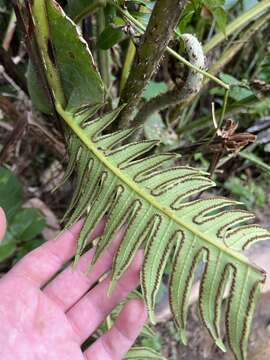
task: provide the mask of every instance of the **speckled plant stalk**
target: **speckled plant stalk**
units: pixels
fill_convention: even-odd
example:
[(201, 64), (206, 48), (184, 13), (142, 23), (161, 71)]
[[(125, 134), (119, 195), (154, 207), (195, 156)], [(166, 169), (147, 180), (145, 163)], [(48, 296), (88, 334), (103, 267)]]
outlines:
[(150, 18), (148, 26), (142, 40), (142, 42), (137, 50), (136, 56), (134, 61), (127, 81), (120, 100), (121, 104), (127, 104), (120, 116), (119, 123), (119, 128), (125, 128), (129, 126), (134, 116), (134, 114), (140, 100), (143, 90), (157, 68), (169, 42), (174, 32), (174, 29), (178, 22), (182, 11), (187, 1), (185, 0), (157, 0), (156, 4)]

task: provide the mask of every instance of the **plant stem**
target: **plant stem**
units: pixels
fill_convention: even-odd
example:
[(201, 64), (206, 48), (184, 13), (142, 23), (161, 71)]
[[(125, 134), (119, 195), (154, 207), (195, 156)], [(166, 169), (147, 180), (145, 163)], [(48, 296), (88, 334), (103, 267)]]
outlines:
[[(43, 64), (41, 60), (41, 55), (37, 43), (36, 38), (31, 35), (33, 35), (30, 30), (34, 29), (34, 25), (32, 17), (32, 12), (30, 8), (30, 4), (28, 3), (24, 6), (17, 0), (11, 0), (16, 16), (18, 24), (21, 30), (25, 37), (25, 41), (28, 53), (36, 71), (37, 71), (44, 94), (47, 98), (49, 107), (50, 114), (55, 114), (57, 119), (57, 115), (55, 111), (54, 102), (54, 96), (52, 90), (49, 85), (48, 81)], [(57, 121), (57, 125), (60, 130), (61, 128), (61, 124)]]
[(229, 24), (227, 25), (225, 30), (224, 32), (220, 32), (213, 37), (212, 36), (211, 40), (204, 45), (204, 52), (207, 53), (230, 35), (232, 34), (240, 28), (244, 26), (250, 22), (253, 19), (258, 16), (261, 12), (266, 11), (269, 7), (270, 9), (270, 2), (269, 0), (265, 0), (260, 2), (249, 10), (245, 12), (240, 16), (238, 17)]
[(225, 94), (222, 108), (221, 113), (220, 119), (219, 121), (218, 128), (221, 128), (224, 118), (227, 106), (229, 94), (229, 91), (225, 91)]
[[(186, 0), (157, 0), (151, 16), (141, 44), (140, 45), (131, 68), (128, 79), (122, 92), (122, 96), (120, 100), (120, 104), (127, 104), (120, 115), (119, 123), (119, 127), (124, 128), (128, 127), (132, 121), (143, 91), (146, 85), (156, 70), (164, 53), (174, 31), (174, 29), (178, 22), (182, 11), (186, 3)], [(112, 2), (122, 14), (126, 14), (127, 12), (113, 2)], [(134, 18), (136, 24), (138, 27), (138, 21)], [(139, 27), (142, 31), (142, 26)]]
[(136, 48), (132, 40), (130, 40), (126, 54), (125, 61), (124, 63), (122, 72), (121, 77), (119, 89), (120, 95), (121, 95), (124, 88), (130, 72), (130, 69), (132, 65), (136, 52)]
[[(64, 93), (62, 88), (60, 76), (56, 68), (53, 64), (50, 57), (49, 51), (53, 51), (53, 47), (51, 39), (49, 26), (48, 22), (47, 7), (46, 0), (41, 0), (37, 1), (34, 1), (32, 6), (33, 18), (35, 22), (35, 35), (42, 57), (47, 74), (47, 79), (50, 86), (53, 91), (55, 97), (61, 105), (62, 107), (66, 107), (66, 101)], [(51, 46), (48, 45), (51, 44)]]
[[(98, 48), (97, 53), (99, 68), (101, 74), (102, 80), (103, 80), (105, 84), (107, 89), (111, 88), (110, 87), (111, 82), (110, 75), (110, 70), (109, 65), (110, 67), (109, 51)], [(105, 20), (104, 11), (101, 7), (97, 13), (97, 30), (98, 36), (104, 30), (105, 26)]]

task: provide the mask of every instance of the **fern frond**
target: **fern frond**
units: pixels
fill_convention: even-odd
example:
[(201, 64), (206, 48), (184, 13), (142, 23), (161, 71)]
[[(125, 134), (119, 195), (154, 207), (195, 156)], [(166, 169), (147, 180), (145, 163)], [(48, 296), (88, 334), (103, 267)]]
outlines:
[[(176, 166), (170, 169), (169, 164), (178, 156), (171, 154), (162, 154), (154, 155), (150, 153), (157, 143), (156, 141), (143, 141), (121, 145), (134, 130), (127, 129), (104, 135), (104, 131), (115, 119), (121, 109), (117, 109), (94, 120), (87, 117), (90, 113), (78, 111), (89, 103), (91, 109), (101, 103), (102, 93), (101, 80), (93, 65), (91, 56), (86, 44), (80, 39), (75, 26), (53, 0), (32, 0), (33, 17), (37, 25), (35, 34), (46, 70), (47, 78), (55, 96), (55, 109), (66, 124), (66, 136), (70, 158), (65, 180), (74, 171), (76, 175), (76, 186), (67, 214), (68, 226), (84, 215), (85, 221), (78, 240), (76, 259), (77, 262), (85, 247), (89, 233), (105, 214), (107, 218), (104, 234), (98, 243), (94, 262), (98, 259), (108, 247), (115, 233), (124, 225), (124, 236), (113, 261), (111, 290), (130, 264), (139, 248), (144, 247), (144, 260), (141, 272), (141, 286), (151, 321), (154, 322), (154, 310), (156, 296), (167, 261), (172, 257), (173, 267), (170, 277), (170, 306), (182, 340), (186, 342), (186, 324), (189, 296), (198, 264), (204, 261), (204, 270), (201, 281), (199, 300), (199, 307), (202, 320), (217, 345), (225, 351), (220, 332), (220, 324), (222, 309), (222, 301), (225, 290), (229, 289), (228, 302), (226, 313), (226, 330), (230, 347), (238, 360), (245, 359), (249, 332), (257, 298), (265, 279), (265, 273), (254, 265), (249, 263), (247, 258), (238, 252), (257, 241), (269, 238), (269, 233), (260, 227), (249, 223), (253, 216), (244, 210), (234, 208), (238, 203), (222, 198), (212, 198), (200, 200), (189, 200), (195, 195), (214, 186), (214, 182), (203, 172), (190, 167)], [(69, 39), (76, 37), (75, 45), (77, 50), (90, 62), (88, 67), (79, 59), (73, 59), (73, 66), (79, 73), (80, 67), (84, 66), (84, 74), (88, 74), (88, 84), (95, 95), (89, 101), (87, 92), (80, 92), (65, 76), (71, 79), (69, 53), (73, 43), (65, 40), (65, 36)], [(55, 53), (53, 60), (58, 62), (56, 67), (52, 60), (48, 48), (48, 43), (53, 44)], [(63, 28), (66, 23), (66, 32), (59, 32), (57, 26), (58, 22)], [(82, 76), (79, 76), (79, 86), (84, 86)], [(92, 87), (90, 79), (94, 78)]]
[[(237, 359), (244, 359), (252, 316), (259, 291), (265, 279), (264, 272), (248, 262), (247, 258), (234, 250), (239, 250), (258, 241), (270, 238), (268, 231), (257, 225), (246, 224), (254, 217), (248, 211), (232, 208), (239, 203), (225, 198), (213, 198), (189, 201), (189, 197), (214, 186), (214, 182), (203, 172), (189, 167), (177, 166), (170, 168), (165, 166), (171, 162), (174, 154), (146, 155), (155, 145), (156, 141), (145, 141), (117, 146), (113, 149), (99, 146), (101, 140), (104, 136), (99, 132), (111, 123), (111, 119), (116, 117), (117, 110), (89, 123), (86, 128), (80, 127), (73, 114), (65, 112), (60, 106), (57, 110), (74, 132), (68, 144), (72, 152), (74, 137), (80, 140), (80, 146), (77, 150), (78, 162), (73, 166), (77, 174), (78, 194), (69, 211), (73, 212), (69, 224), (83, 216), (87, 216), (78, 241), (77, 260), (83, 251), (89, 233), (106, 213), (107, 222), (104, 234), (98, 244), (94, 261), (103, 254), (117, 230), (125, 223), (125, 234), (114, 259), (112, 273), (112, 288), (130, 264), (139, 248), (143, 247), (145, 252), (143, 266), (141, 272), (141, 284), (151, 321), (154, 322), (155, 299), (168, 258), (173, 257), (173, 269), (170, 279), (170, 305), (176, 324), (179, 329), (182, 341), (186, 343), (185, 331), (189, 297), (194, 277), (198, 264), (203, 260), (205, 267), (201, 282), (199, 301), (200, 314), (204, 324), (219, 347), (225, 349), (220, 333), (221, 306), (225, 289), (229, 288), (228, 306), (226, 312), (226, 328), (230, 346)], [(127, 130), (116, 133), (122, 138), (128, 136)], [(106, 139), (115, 138), (114, 134), (106, 135)], [(75, 154), (70, 154), (71, 162)], [(88, 158), (85, 162), (80, 160)]]
[(135, 346), (131, 348), (131, 349), (126, 355), (124, 358), (124, 360), (148, 360), (146, 359), (153, 360), (166, 360), (166, 358), (162, 356), (154, 350), (150, 348)]

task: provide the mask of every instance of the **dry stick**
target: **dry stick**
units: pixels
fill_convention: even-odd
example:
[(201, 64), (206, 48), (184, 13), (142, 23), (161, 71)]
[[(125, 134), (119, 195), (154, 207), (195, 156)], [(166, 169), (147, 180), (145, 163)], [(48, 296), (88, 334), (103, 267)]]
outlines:
[(0, 63), (3, 67), (8, 76), (28, 95), (28, 91), (26, 79), (24, 75), (18, 70), (16, 65), (13, 61), (8, 51), (6, 51), (1, 45), (0, 47)]
[(11, 14), (9, 22), (2, 44), (3, 48), (7, 51), (9, 49), (11, 41), (12, 41), (14, 33), (15, 33), (16, 25), (16, 17), (14, 11), (12, 11)]
[(42, 123), (41, 121), (36, 118), (33, 122), (29, 116), (29, 118), (25, 115), (18, 112), (15, 108), (13, 103), (6, 97), (0, 97), (0, 108), (6, 116), (13, 120), (16, 124), (7, 140), (0, 154), (0, 164), (4, 163), (8, 158), (9, 154), (13, 151), (14, 147), (18, 140), (20, 140), (23, 135), (25, 130), (29, 130), (35, 140), (43, 145), (60, 159), (62, 160), (65, 156), (66, 153), (64, 144), (59, 141)]
[(8, 160), (10, 156), (13, 152), (18, 142), (23, 136), (27, 128), (27, 121), (25, 118), (21, 118), (20, 120), (16, 122), (16, 124), (11, 133), (8, 137), (1, 151), (0, 152), (0, 165), (2, 165)]
[(174, 29), (178, 22), (183, 9), (187, 1), (188, 0), (157, 0), (156, 4), (153, 10), (145, 33), (137, 51), (131, 70), (120, 100), (120, 104), (127, 104), (120, 115), (119, 124), (119, 128), (125, 128), (129, 126), (134, 116), (135, 111), (139, 103), (142, 94), (145, 87), (157, 68), (169, 42), (174, 33)]

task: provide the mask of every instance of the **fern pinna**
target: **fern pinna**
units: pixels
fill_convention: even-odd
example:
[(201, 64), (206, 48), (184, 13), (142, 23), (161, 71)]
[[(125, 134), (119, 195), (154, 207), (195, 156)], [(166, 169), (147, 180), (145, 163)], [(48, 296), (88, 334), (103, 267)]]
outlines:
[[(245, 359), (249, 332), (257, 298), (265, 279), (264, 272), (251, 263), (239, 252), (257, 241), (269, 239), (269, 233), (260, 226), (249, 224), (253, 217), (249, 212), (235, 208), (236, 202), (223, 198), (216, 197), (190, 201), (190, 197), (214, 186), (214, 182), (202, 171), (186, 166), (169, 167), (177, 155), (169, 153), (152, 155), (147, 154), (157, 145), (157, 141), (144, 141), (127, 143), (128, 138), (136, 129), (126, 129), (111, 133), (103, 132), (116, 120), (121, 108), (91, 120), (102, 103), (104, 90), (100, 77), (94, 66), (89, 49), (78, 33), (75, 25), (54, 1), (31, 0), (31, 10), (35, 35), (34, 40), (39, 50), (42, 63), (46, 69), (47, 81), (53, 94), (56, 112), (64, 122), (69, 155), (69, 163), (66, 178), (76, 172), (76, 187), (66, 216), (68, 227), (80, 218), (86, 217), (78, 242), (76, 262), (84, 250), (88, 235), (103, 216), (107, 218), (104, 234), (98, 243), (94, 262), (102, 254), (119, 228), (124, 224), (125, 234), (113, 261), (111, 289), (126, 270), (139, 248), (144, 247), (144, 260), (141, 272), (141, 287), (151, 321), (154, 322), (155, 299), (167, 261), (172, 258), (173, 265), (170, 277), (169, 291), (171, 311), (183, 342), (187, 341), (185, 332), (189, 297), (198, 264), (203, 261), (205, 265), (201, 281), (199, 300), (199, 310), (203, 323), (218, 346), (225, 351), (220, 331), (222, 304), (225, 290), (229, 288), (226, 312), (226, 329), (229, 345), (236, 359)], [(84, 87), (87, 75), (92, 82), (90, 95), (77, 88), (80, 81)], [(85, 74), (73, 83), (71, 76), (84, 70)], [(85, 70), (79, 61), (86, 57), (89, 67)], [(74, 58), (74, 49), (81, 55)]]

